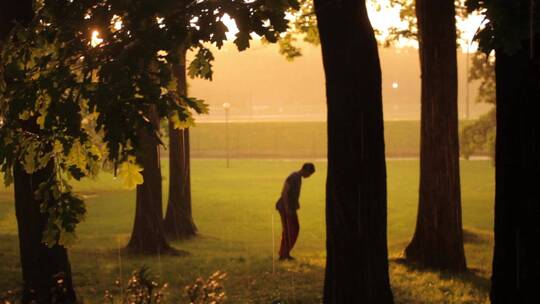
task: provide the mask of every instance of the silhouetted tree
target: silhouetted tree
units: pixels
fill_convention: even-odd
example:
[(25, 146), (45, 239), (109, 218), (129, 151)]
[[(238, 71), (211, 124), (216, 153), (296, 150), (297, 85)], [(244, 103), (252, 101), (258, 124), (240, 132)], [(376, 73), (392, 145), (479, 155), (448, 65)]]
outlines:
[[(76, 225), (84, 218), (85, 203), (73, 193), (70, 181), (97, 175), (104, 162), (116, 167), (126, 186), (133, 187), (143, 181), (136, 159), (145, 163), (158, 151), (140, 152), (150, 146), (156, 147), (157, 135), (155, 119), (174, 116), (179, 124), (188, 120), (185, 114), (191, 110), (202, 113), (203, 105), (198, 101), (184, 97), (182, 103), (174, 92), (166, 90), (173, 77), (170, 65), (177, 57), (176, 48), (186, 36), (185, 25), (190, 23), (177, 15), (186, 16), (186, 11), (177, 9), (175, 0), (154, 2), (144, 1), (106, 3), (102, 1), (81, 2), (44, 0), (40, 1), (2, 2), (2, 34), (6, 35), (12, 25), (10, 13), (20, 5), (25, 5), (26, 15), (35, 13), (35, 18), (26, 18), (20, 21), (30, 21), (27, 26), (17, 28), (13, 35), (4, 38), (2, 57), (2, 71), (6, 81), (1, 84), (0, 97), (0, 167), (6, 183), (15, 181), (15, 198), (21, 248), (21, 256), (25, 289), (37, 295), (24, 296), (30, 301), (35, 298), (40, 303), (59, 302), (58, 296), (66, 297), (65, 301), (74, 300), (69, 263), (64, 246), (74, 242)], [(168, 247), (161, 244), (159, 239), (145, 248), (138, 247), (140, 240), (153, 239), (145, 235), (155, 231), (145, 208), (139, 212), (142, 225), (134, 225), (135, 234), (130, 245), (134, 252), (157, 251)], [(158, 176), (150, 191), (140, 186), (139, 197), (149, 198), (162, 190), (154, 191), (154, 185), (162, 183), (158, 172), (149, 166), (144, 175)], [(199, 14), (209, 8), (207, 4), (202, 9), (194, 2), (187, 14)], [(95, 44), (91, 36), (94, 29), (99, 29), (101, 43)], [(161, 204), (158, 209), (157, 223), (162, 224)], [(211, 17), (213, 26), (224, 25)], [(61, 288), (53, 290), (54, 285), (60, 282)], [(151, 115), (146, 111), (153, 108)]]
[(540, 23), (540, 6), (534, 1), (526, 0), (504, 1), (475, 1), (468, 1), (469, 9), (484, 9), (489, 22), (478, 36), (481, 49), (488, 54), (495, 49), (496, 57), (495, 69), (496, 77), (497, 132), (495, 165), (496, 169), (495, 218), (495, 243), (492, 272), (491, 303), (534, 303), (538, 301), (538, 292), (540, 265), (536, 247), (540, 233), (538, 218), (540, 214), (540, 196), (538, 191), (540, 163), (540, 124), (538, 119), (540, 94)]
[[(71, 270), (67, 250), (64, 246), (57, 244), (48, 245), (42, 242), (43, 231), (47, 223), (47, 214), (41, 212), (41, 206), (43, 199), (36, 198), (35, 193), (40, 185), (48, 180), (52, 173), (52, 161), (47, 166), (31, 174), (26, 173), (21, 164), (16, 163), (13, 167), (14, 197), (19, 239), (19, 248), (23, 282), (22, 303), (74, 303), (76, 298), (73, 287)], [(23, 26), (30, 22), (34, 14), (32, 0), (13, 2), (3, 1), (0, 5), (0, 51), (4, 41), (17, 22)], [(25, 131), (39, 134), (39, 129), (33, 120), (24, 124)], [(0, 77), (5, 67), (4, 63), (0, 63)], [(9, 82), (13, 80), (8, 77), (0, 80), (0, 82)]]
[[(538, 122), (538, 115), (540, 95), (540, 57), (534, 54), (531, 58), (526, 46), (532, 41), (523, 41), (524, 48), (517, 52), (508, 54), (505, 50), (497, 49), (496, 75), (497, 89), (497, 120), (496, 165), (495, 226), (495, 243), (491, 295), (492, 303), (531, 303), (539, 297), (537, 291), (539, 282), (540, 262), (537, 256), (536, 246), (540, 229), (538, 222), (540, 211), (540, 196), (538, 192), (539, 179), (537, 174), (540, 170), (540, 126)], [(540, 49), (540, 35), (536, 34), (534, 41), (535, 49)]]
[(59, 244), (50, 244), (43, 243), (42, 238), (47, 222), (47, 214), (43, 213), (40, 207), (43, 201), (36, 198), (34, 193), (38, 190), (39, 185), (46, 182), (52, 174), (51, 164), (43, 169), (31, 174), (26, 173), (20, 164), (14, 164), (14, 183), (15, 207), (18, 229), (23, 286), (22, 303), (74, 303), (76, 298), (73, 286), (71, 267), (66, 247)]
[[(192, 214), (189, 128), (190, 124), (184, 124), (180, 127), (176, 125), (174, 121), (169, 120), (169, 193), (168, 204), (164, 224), (167, 235), (175, 239), (183, 239), (195, 236), (197, 231)], [(298, 3), (294, 0), (280, 1), (282, 0), (262, 1), (258, 0), (249, 2), (241, 1), (219, 0), (214, 2), (216, 15), (220, 15), (225, 12), (233, 18), (238, 26), (237, 38), (233, 42), (241, 52), (249, 47), (250, 33), (255, 32), (270, 42), (276, 42), (278, 37), (277, 33), (287, 31), (287, 22), (285, 18), (285, 11), (290, 8), (298, 8)], [(172, 64), (176, 78), (176, 91), (181, 96), (187, 96), (186, 71), (190, 77), (198, 77), (211, 80), (213, 75), (211, 62), (214, 58), (211, 52), (205, 48), (201, 48), (201, 42), (213, 42), (220, 48), (223, 44), (226, 28), (220, 21), (216, 23), (213, 18), (208, 18), (204, 12), (195, 34), (189, 35), (185, 42), (179, 48), (180, 58)], [(191, 64), (187, 65), (185, 55), (186, 51), (193, 47), (199, 47), (201, 51), (197, 54)], [(271, 26), (262, 25), (269, 20)], [(184, 1), (188, 6), (192, 1)]]
[(456, 271), (465, 271), (466, 265), (463, 243), (460, 184), (457, 93), (457, 70), (455, 8), (453, 0), (436, 1), (416, 0), (416, 7), (422, 82), (421, 105), (420, 185), (418, 214), (415, 233), (412, 240), (405, 250), (406, 259), (428, 267)]
[[(169, 120), (169, 193), (167, 209), (164, 221), (165, 231), (170, 238), (177, 239), (185, 239), (195, 236), (197, 232), (197, 228), (194, 222), (192, 214), (191, 185), (190, 155), (189, 128), (179, 129), (175, 127), (173, 122)], [(173, 67), (176, 79), (177, 91), (181, 94), (187, 96), (186, 61), (186, 46), (181, 46), (179, 62), (175, 63)]]
[(384, 148), (381, 84), (381, 72), (376, 40), (368, 17), (365, 1), (347, 0), (341, 1), (315, 0), (315, 8), (320, 36), (326, 80), (328, 115), (328, 171), (326, 191), (327, 255), (324, 291), (324, 303), (393, 303), (393, 298), (389, 283), (386, 226), (387, 214), (386, 170)]
[[(539, 282), (540, 262), (537, 256), (536, 246), (540, 230), (538, 223), (538, 215), (540, 215), (540, 196), (537, 191), (540, 180), (537, 175), (540, 170), (540, 126), (538, 122), (538, 115), (540, 95), (540, 57), (536, 55), (530, 57), (527, 47), (530, 41), (524, 41), (522, 50), (514, 53), (508, 53), (502, 49), (496, 50), (497, 115), (496, 168), (495, 223), (495, 243), (491, 293), (492, 303), (531, 303), (539, 297), (537, 291)], [(535, 35), (535, 48), (540, 49), (540, 35)]]
[[(185, 54), (188, 48), (199, 49), (189, 67), (189, 76), (212, 79), (212, 62), (214, 58), (209, 49), (203, 46), (203, 43), (214, 43), (219, 49), (226, 39), (227, 28), (221, 20), (224, 14), (231, 16), (237, 24), (239, 29), (234, 42), (240, 51), (248, 49), (252, 31), (264, 37), (271, 42), (275, 42), (279, 33), (286, 29), (285, 11), (296, 2), (292, 0), (253, 1), (249, 2), (241, 1), (219, 0), (210, 2), (177, 1), (173, 8), (179, 15), (179, 22), (185, 27), (169, 29), (176, 30), (185, 35), (182, 43), (176, 45), (176, 57), (170, 63), (174, 74), (176, 102), (180, 106), (196, 105), (195, 109), (199, 114), (207, 111), (206, 107), (199, 101), (187, 97), (186, 70)], [(189, 133), (188, 128), (193, 121), (191, 111), (182, 111), (180, 116), (169, 117), (170, 152), (170, 169), (169, 202), (165, 219), (163, 221), (161, 178), (158, 149), (158, 138), (150, 144), (145, 140), (139, 139), (145, 149), (141, 159), (144, 159), (143, 184), (137, 187), (137, 209), (132, 237), (128, 247), (129, 251), (140, 253), (154, 253), (171, 251), (172, 249), (167, 243), (164, 232), (175, 238), (183, 238), (195, 235), (196, 231), (191, 212), (190, 162), (189, 155)], [(149, 181), (148, 178), (158, 178), (160, 181)], [(147, 140), (152, 134), (144, 135)]]
[[(130, 240), (127, 246), (128, 252), (136, 254), (149, 254), (172, 253), (175, 251), (169, 244), (165, 236), (163, 224), (162, 220), (163, 216), (162, 195), (162, 180), (159, 156), (159, 136), (146, 128), (139, 131), (139, 138), (141, 145), (141, 151), (138, 157), (138, 163), (142, 164), (143, 169), (142, 174), (144, 183), (137, 185), (136, 194), (136, 211), (133, 228)], [(159, 129), (159, 118), (155, 108), (150, 108), (148, 112), (148, 117), (156, 129)]]

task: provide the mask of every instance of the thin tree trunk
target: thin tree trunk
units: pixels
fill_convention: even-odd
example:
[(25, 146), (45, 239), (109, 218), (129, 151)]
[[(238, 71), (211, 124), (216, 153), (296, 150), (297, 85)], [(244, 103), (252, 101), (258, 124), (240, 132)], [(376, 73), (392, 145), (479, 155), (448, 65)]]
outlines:
[[(142, 185), (137, 185), (136, 198), (136, 213), (131, 238), (126, 248), (128, 252), (135, 254), (159, 254), (168, 253), (174, 250), (169, 245), (165, 237), (162, 218), (163, 218), (162, 201), (162, 184), (159, 154), (158, 138), (146, 129), (141, 129), (139, 137), (141, 145), (141, 153), (139, 160), (144, 169), (142, 173), (144, 181)], [(159, 125), (159, 119), (155, 108), (151, 107), (148, 112), (149, 118), (157, 128)]]
[[(197, 234), (197, 229), (193, 220), (191, 202), (190, 163), (190, 154), (189, 129), (176, 129), (171, 121), (169, 121), (169, 193), (168, 204), (164, 224), (165, 231), (170, 238), (177, 239), (185, 239), (193, 237)], [(186, 49), (182, 46), (180, 62), (173, 66), (177, 81), (177, 90), (179, 94), (187, 95), (186, 64)]]
[[(20, 164), (16, 163), (13, 168), (14, 178), (14, 192), (15, 206), (18, 229), (23, 286), (22, 303), (75, 303), (76, 297), (73, 286), (71, 268), (66, 247), (56, 245), (50, 248), (41, 242), (48, 215), (42, 213), (40, 206), (42, 202), (36, 200), (34, 194), (41, 183), (46, 181), (53, 173), (51, 165), (33, 174), (27, 174)], [(16, 2), (3, 1), (0, 8), (0, 44), (4, 41), (14, 25), (13, 20), (26, 25), (33, 17), (32, 1), (24, 0)], [(34, 132), (38, 129), (35, 125), (27, 128)]]
[(455, 11), (454, 0), (435, 1), (425, 0), (416, 0), (416, 9), (418, 22), (422, 78), (421, 111), (420, 185), (418, 214), (415, 235), (405, 251), (406, 258), (410, 261), (432, 268), (454, 271), (466, 271), (466, 263), (463, 244), (460, 183), (458, 130), (456, 38)]
[[(495, 208), (495, 242), (492, 274), (491, 303), (536, 303), (538, 299), (538, 287), (540, 283), (540, 261), (536, 247), (540, 233), (538, 222), (540, 214), (540, 196), (538, 191), (540, 166), (540, 120), (538, 119), (540, 94), (540, 56), (530, 53), (530, 41), (524, 41), (521, 50), (510, 55), (502, 49), (497, 50), (496, 55), (497, 138), (496, 143), (496, 185)], [(536, 35), (534, 51), (540, 50), (540, 35)]]
[(324, 303), (330, 304), (355, 303), (394, 303), (389, 283), (386, 228), (387, 212), (386, 171), (384, 148), (381, 84), (381, 72), (376, 40), (366, 10), (365, 1), (347, 0), (338, 2), (330, 0), (314, 0), (320, 34), (326, 82), (328, 113), (328, 171), (326, 191), (327, 253), (324, 293)]

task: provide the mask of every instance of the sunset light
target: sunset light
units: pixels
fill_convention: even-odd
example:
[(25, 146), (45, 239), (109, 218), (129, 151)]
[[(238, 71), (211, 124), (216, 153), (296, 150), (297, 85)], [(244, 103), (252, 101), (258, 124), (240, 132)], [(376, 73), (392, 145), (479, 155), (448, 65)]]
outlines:
[(92, 32), (91, 43), (92, 47), (96, 47), (97, 46), (103, 42), (103, 39), (99, 37), (99, 31), (95, 30)]
[(224, 15), (221, 20), (225, 25), (228, 29), (228, 32), (226, 33), (227, 39), (230, 41), (232, 41), (237, 37), (235, 36), (239, 31), (235, 21), (227, 14), (224, 14)]
[(540, 303), (536, 288), (540, 271), (537, 255), (540, 176), (534, 174), (540, 166), (540, 130), (537, 107), (540, 96), (540, 0), (169, 0), (139, 1), (100, 0), (78, 1), (0, 1), (0, 283), (0, 303), (74, 304), (79, 303), (209, 304), (248, 303), (299, 304)]
[[(377, 30), (377, 40), (383, 41), (390, 35), (390, 31), (393, 27), (399, 30), (406, 30), (408, 26), (407, 22), (403, 21), (400, 16), (402, 7), (399, 5), (391, 5), (390, 0), (382, 0), (377, 2), (377, 6), (372, 2), (368, 2), (367, 6), (368, 12), (373, 28)], [(477, 48), (477, 43), (472, 41), (475, 34), (479, 29), (483, 21), (485, 21), (485, 17), (477, 13), (469, 14), (467, 19), (456, 18), (456, 25), (458, 29), (462, 33), (461, 38), (458, 42), (461, 47), (463, 52), (475, 52)], [(236, 33), (238, 33), (238, 28), (234, 20), (229, 15), (225, 14), (221, 20), (226, 25), (229, 30), (226, 35), (229, 41), (233, 41), (236, 37)], [(397, 48), (406, 47), (418, 48), (418, 43), (414, 40), (403, 38), (394, 44)], [(252, 34), (254, 38), (258, 35)]]

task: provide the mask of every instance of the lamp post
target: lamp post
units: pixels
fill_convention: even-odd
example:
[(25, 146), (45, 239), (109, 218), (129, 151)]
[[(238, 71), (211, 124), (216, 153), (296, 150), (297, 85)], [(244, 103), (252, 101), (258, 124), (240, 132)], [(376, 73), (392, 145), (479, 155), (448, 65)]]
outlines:
[(225, 112), (225, 135), (226, 155), (226, 167), (229, 168), (230, 157), (229, 148), (229, 112), (231, 105), (227, 102), (222, 105)]
[(466, 103), (465, 120), (469, 120), (470, 114), (470, 105), (469, 101), (470, 97), (470, 85), (469, 78), (470, 50), (470, 45), (471, 47), (473, 37), (471, 37), (468, 42), (467, 44), (466, 63), (466, 78), (467, 76), (466, 85), (466, 95), (465, 99)]

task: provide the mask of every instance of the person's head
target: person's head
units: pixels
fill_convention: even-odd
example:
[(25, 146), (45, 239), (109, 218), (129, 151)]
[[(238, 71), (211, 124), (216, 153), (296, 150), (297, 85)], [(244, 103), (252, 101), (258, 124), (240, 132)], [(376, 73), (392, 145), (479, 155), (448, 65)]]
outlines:
[(315, 171), (315, 167), (313, 163), (304, 163), (302, 167), (300, 171), (299, 171), (302, 177), (306, 178), (311, 176)]

